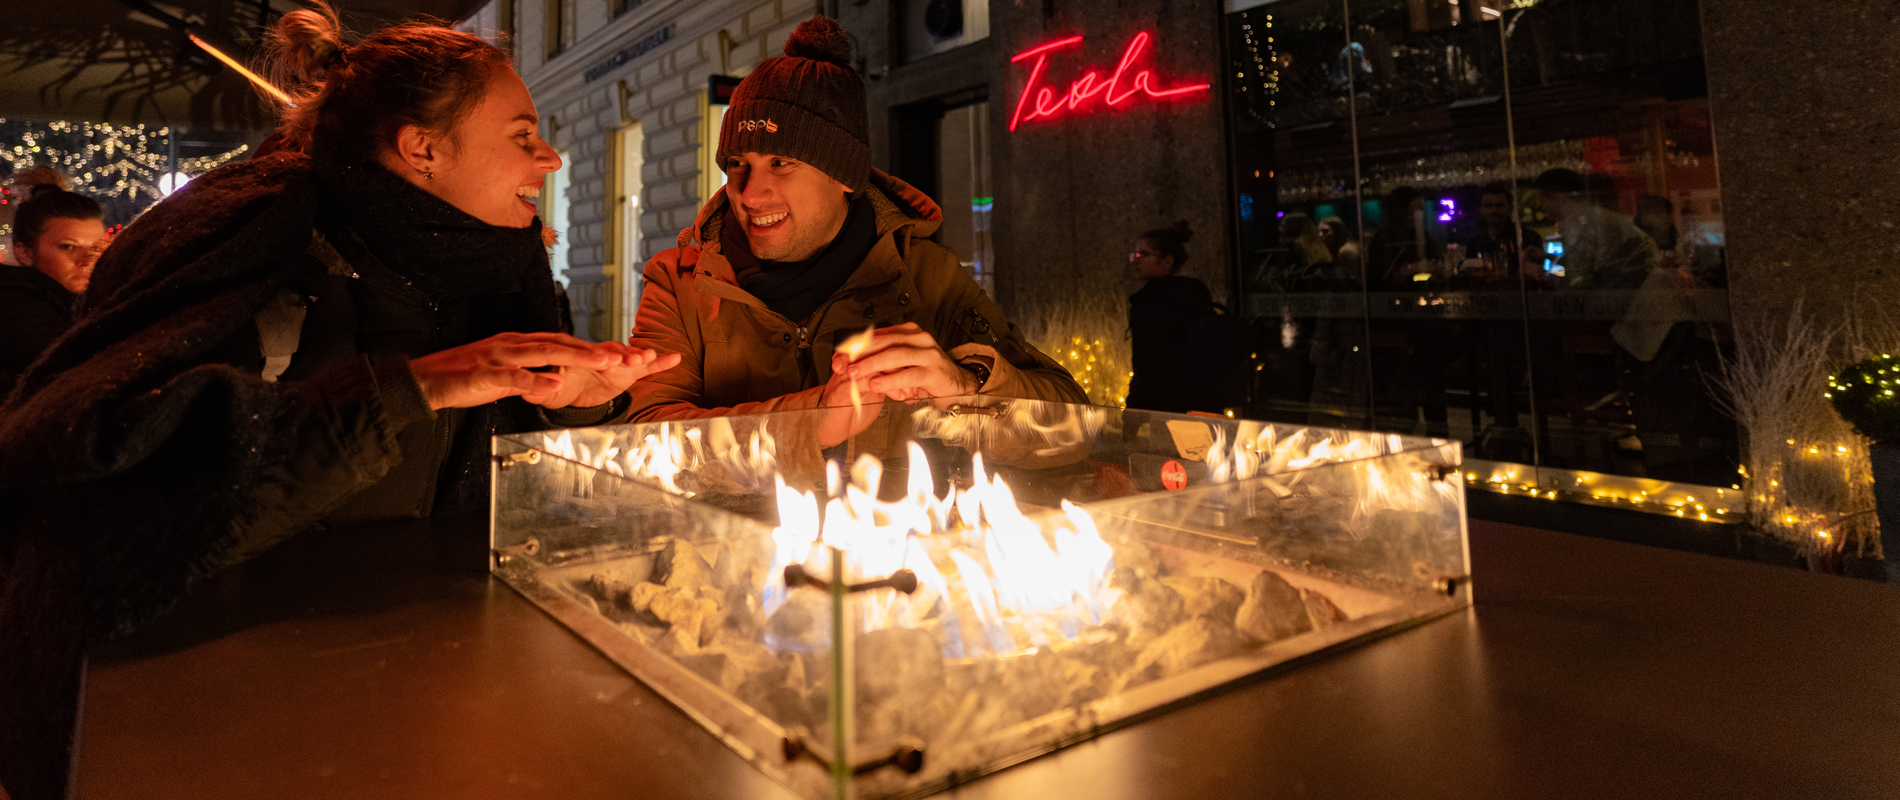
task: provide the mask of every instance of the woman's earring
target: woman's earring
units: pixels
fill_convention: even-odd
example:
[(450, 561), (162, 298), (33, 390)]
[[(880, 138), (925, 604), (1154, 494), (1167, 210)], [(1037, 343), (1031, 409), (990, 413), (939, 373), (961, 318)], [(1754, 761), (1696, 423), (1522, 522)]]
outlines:
[(425, 180), (433, 180), (434, 176), (432, 170), (424, 170)]

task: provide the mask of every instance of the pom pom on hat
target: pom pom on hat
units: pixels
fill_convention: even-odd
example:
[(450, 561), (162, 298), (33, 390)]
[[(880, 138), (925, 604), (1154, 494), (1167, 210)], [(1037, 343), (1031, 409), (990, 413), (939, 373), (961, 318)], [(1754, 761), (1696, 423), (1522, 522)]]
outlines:
[(784, 44), (784, 51), (787, 56), (822, 61), (848, 68), (850, 64), (851, 45), (848, 33), (834, 20), (822, 17), (815, 17), (800, 24)]

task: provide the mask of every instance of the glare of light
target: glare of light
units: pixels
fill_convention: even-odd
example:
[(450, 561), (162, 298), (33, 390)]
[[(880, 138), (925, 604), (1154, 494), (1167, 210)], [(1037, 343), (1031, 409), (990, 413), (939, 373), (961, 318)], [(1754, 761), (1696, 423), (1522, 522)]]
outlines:
[(188, 37), (201, 48), (270, 94), (279, 101), (290, 107), (295, 105), (289, 96), (260, 76), (246, 68), (231, 57), (194, 34), (187, 33)]
[(158, 179), (157, 186), (162, 196), (168, 196), (182, 187), (191, 180), (190, 176), (175, 172), (165, 174)]

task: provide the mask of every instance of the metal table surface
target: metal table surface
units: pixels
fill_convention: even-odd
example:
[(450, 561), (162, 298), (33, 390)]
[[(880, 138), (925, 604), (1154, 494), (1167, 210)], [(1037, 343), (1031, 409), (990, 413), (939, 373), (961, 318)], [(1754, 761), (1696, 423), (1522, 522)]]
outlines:
[[(1474, 520), (1470, 527), (1476, 607), (992, 775), (941, 796), (962, 798), (1459, 797), (1900, 797), (1900, 593), (1879, 584)], [(306, 534), (209, 583), (158, 625), (96, 653), (88, 674), (74, 790), (79, 798), (619, 798), (787, 798), (791, 796), (686, 717), (485, 572), (485, 525), (473, 522)]]

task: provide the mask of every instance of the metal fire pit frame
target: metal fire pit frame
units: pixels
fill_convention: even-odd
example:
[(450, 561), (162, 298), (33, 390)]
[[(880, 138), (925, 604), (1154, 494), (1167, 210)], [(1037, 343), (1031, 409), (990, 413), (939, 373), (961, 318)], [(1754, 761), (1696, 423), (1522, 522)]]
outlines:
[[(1129, 537), (1153, 543), (1164, 539), (1193, 542), (1192, 550), (1219, 558), (1225, 553), (1254, 566), (1372, 591), (1395, 600), (1390, 607), (1206, 664), (1077, 706), (1058, 710), (991, 732), (980, 741), (1000, 749), (974, 770), (925, 760), (919, 774), (891, 776), (891, 767), (858, 776), (857, 791), (876, 797), (922, 797), (1050, 752), (1147, 719), (1248, 682), (1262, 680), (1339, 651), (1456, 612), (1472, 603), (1468, 568), (1419, 576), (1430, 589), (1397, 592), (1387, 582), (1339, 573), (1262, 555), (1252, 542), (1165, 520), (1130, 520), (1110, 509), (1098, 510), (1086, 504), (1108, 530), (1111, 519), (1143, 532)], [(630, 636), (579, 596), (547, 585), (543, 572), (601, 560), (636, 558), (656, 550), (594, 548), (581, 554), (552, 551), (536, 539), (504, 541), (499, 497), (504, 470), (548, 462), (587, 471), (598, 470), (531, 444), (527, 436), (494, 438), (497, 501), (491, 564), (493, 574), (688, 715), (760, 769), (799, 794), (812, 798), (831, 795), (830, 749), (775, 722), (687, 666)], [(1459, 564), (1468, 565), (1458, 444), (1412, 437), (1383, 436), (1393, 444), (1381, 459), (1406, 451), (1420, 457), (1414, 466), (1457, 493)], [(654, 506), (694, 502), (636, 481), (615, 477), (636, 484), (625, 491)], [(770, 535), (770, 525), (715, 509), (702, 510), (730, 516), (730, 524), (752, 535)], [(1195, 486), (1172, 494), (1180, 499), (1234, 489), (1233, 483)], [(856, 760), (874, 762), (892, 754), (857, 752)], [(705, 545), (722, 536), (679, 537)], [(1238, 483), (1274, 482), (1270, 475)], [(1197, 419), (1149, 414), (1150, 419)], [(1330, 462), (1315, 469), (1351, 462)]]

